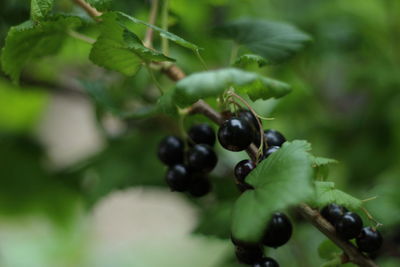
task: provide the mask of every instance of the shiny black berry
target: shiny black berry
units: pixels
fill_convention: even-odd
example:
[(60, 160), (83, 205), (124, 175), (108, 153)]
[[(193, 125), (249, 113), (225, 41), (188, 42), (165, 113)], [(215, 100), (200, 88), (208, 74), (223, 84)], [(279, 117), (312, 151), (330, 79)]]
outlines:
[(292, 234), (292, 225), (289, 219), (285, 214), (277, 212), (273, 216), (268, 225), (262, 241), (264, 245), (271, 247), (276, 248), (283, 245), (288, 242)]
[(184, 144), (182, 140), (178, 137), (174, 136), (168, 136), (161, 140), (159, 144), (158, 149), (158, 156), (161, 161), (165, 164), (169, 166), (171, 166), (179, 163), (183, 163), (184, 153)]
[(208, 124), (204, 123), (202, 124), (198, 124), (191, 127), (188, 132), (189, 139), (189, 143), (192, 144), (206, 144), (212, 146), (216, 143), (215, 142), (216, 136), (214, 131)]
[(258, 262), (260, 262), (263, 257), (263, 248), (260, 246), (250, 248), (246, 247), (236, 246), (235, 249), (235, 253), (237, 258), (240, 263), (247, 264), (254, 264)]
[(262, 258), (260, 262), (257, 262), (257, 263), (252, 266), (254, 267), (279, 267), (279, 265), (274, 259), (267, 257), (263, 257), (265, 258)]
[(328, 221), (333, 225), (335, 225), (340, 218), (348, 211), (345, 207), (332, 203), (323, 208), (321, 211), (321, 215)]
[(189, 170), (188, 167), (182, 164), (178, 164), (169, 168), (166, 175), (166, 181), (172, 191), (175, 191), (182, 192), (187, 190), (192, 181), (192, 178)]
[(286, 140), (284, 136), (279, 132), (275, 130), (270, 129), (264, 131), (264, 138), (268, 147), (274, 146), (278, 146), (280, 147)]
[(236, 183), (238, 186), (239, 190), (243, 192), (247, 190), (248, 189), (252, 189), (253, 187), (245, 182), (245, 179), (248, 174), (256, 167), (254, 163), (250, 160), (241, 160), (235, 167), (234, 172), (236, 179), (235, 178)]
[(260, 127), (261, 121), (259, 121), (253, 113), (249, 110), (242, 109), (238, 111), (237, 116), (242, 119), (248, 122), (253, 129), (253, 139), (252, 141), (257, 147), (260, 146), (261, 142)]
[(359, 249), (364, 252), (371, 253), (378, 251), (382, 245), (383, 241), (383, 239), (381, 235), (378, 230), (376, 230), (370, 227), (363, 227), (360, 234), (356, 239), (356, 243)]
[(195, 171), (201, 172), (205, 172), (205, 173), (209, 172), (216, 166), (217, 162), (217, 156), (213, 149), (209, 146), (204, 144), (197, 144), (190, 149), (187, 154), (187, 162), (190, 168)]
[(234, 117), (225, 121), (220, 127), (218, 131), (218, 139), (221, 145), (226, 149), (232, 151), (241, 151), (246, 149), (251, 143), (253, 139), (253, 129), (249, 123), (245, 120), (240, 118)]
[(357, 237), (360, 233), (362, 229), (363, 225), (362, 220), (358, 214), (351, 212), (346, 212), (337, 222), (335, 225), (335, 228), (338, 235), (342, 238), (346, 240), (352, 239)]
[(278, 146), (271, 146), (273, 147), (268, 147), (263, 153), (263, 154), (260, 159), (259, 161), (261, 161), (265, 159), (271, 155), (273, 153), (279, 150), (281, 148)]
[(207, 195), (211, 190), (211, 184), (209, 180), (205, 177), (195, 177), (192, 182), (189, 186), (188, 191), (191, 196), (196, 197), (201, 197)]

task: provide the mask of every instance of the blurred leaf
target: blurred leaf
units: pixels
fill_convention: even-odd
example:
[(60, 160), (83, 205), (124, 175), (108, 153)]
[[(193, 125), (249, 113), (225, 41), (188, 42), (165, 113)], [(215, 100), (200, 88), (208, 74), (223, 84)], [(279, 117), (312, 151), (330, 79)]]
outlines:
[(323, 207), (331, 203), (335, 203), (346, 207), (354, 210), (359, 208), (363, 205), (362, 201), (342, 191), (335, 188), (335, 183), (331, 182), (320, 182), (315, 182), (316, 194), (315, 199), (311, 202), (318, 207)]
[(172, 116), (177, 116), (178, 114), (178, 109), (176, 105), (174, 103), (174, 90), (170, 89), (162, 95), (158, 100), (157, 105), (157, 109), (158, 109), (160, 113), (163, 113)]
[(259, 68), (266, 66), (268, 63), (268, 61), (262, 57), (258, 55), (250, 54), (246, 54), (241, 56), (234, 62), (233, 66), (241, 68), (245, 68), (248, 66), (253, 64), (257, 64)]
[(42, 19), (46, 17), (51, 10), (53, 6), (54, 2), (54, 0), (31, 0), (31, 16), (32, 20), (37, 21)]
[(327, 239), (320, 244), (318, 248), (318, 255), (323, 259), (330, 260), (336, 257), (341, 254), (341, 251), (331, 240)]
[(246, 182), (252, 185), (255, 189), (244, 192), (240, 197), (235, 204), (233, 212), (232, 234), (236, 238), (244, 241), (255, 242), (259, 241), (271, 216), (274, 212), (282, 210), (290, 206), (309, 199), (313, 195), (313, 190), (311, 181), (312, 177), (312, 171), (310, 159), (308, 153), (310, 146), (307, 142), (297, 140), (292, 142), (287, 142), (276, 152), (272, 154), (265, 160), (260, 163), (246, 178)]
[(310, 36), (301, 31), (291, 24), (263, 20), (249, 19), (243, 19), (231, 22), (217, 28), (216, 32), (220, 37), (234, 40), (237, 43), (245, 46), (254, 53), (257, 54), (274, 63), (279, 63), (289, 58), (296, 52), (304, 47), (305, 43), (311, 40)]
[(217, 203), (202, 211), (200, 218), (196, 227), (193, 233), (199, 234), (218, 237), (218, 238), (229, 239), (231, 234), (229, 226), (231, 222), (232, 208), (232, 202), (224, 202), (222, 203)]
[(176, 84), (174, 98), (175, 103), (182, 107), (188, 106), (196, 102), (197, 100), (212, 97), (218, 97), (226, 90), (233, 87), (241, 93), (245, 93), (254, 101), (258, 99), (278, 98), (284, 96), (290, 92), (290, 86), (285, 83), (264, 77), (255, 73), (245, 71), (233, 68), (229, 68), (220, 70), (200, 72), (192, 74), (181, 80)]
[(59, 16), (37, 24), (31, 21), (28, 21), (21, 24), (10, 29), (7, 36), (5, 46), (2, 51), (1, 56), (1, 62), (3, 70), (15, 81), (19, 80), (20, 73), (24, 66), (31, 60), (54, 54), (60, 49), (64, 40), (67, 36), (66, 31), (70, 28), (78, 26), (81, 24), (81, 20), (76, 17)]
[(164, 30), (156, 26), (128, 15), (122, 12), (116, 12), (118, 15), (122, 23), (131, 22), (135, 23), (136, 24), (141, 24), (151, 28), (160, 33), (161, 36), (170, 40), (176, 43), (181, 46), (188, 48), (192, 50), (198, 50), (200, 49), (197, 45), (193, 44), (174, 34)]
[(327, 165), (332, 164), (337, 164), (338, 162), (337, 160), (328, 158), (321, 157), (317, 157), (313, 156), (311, 158), (312, 164), (314, 167)]
[(100, 11), (104, 11), (110, 8), (112, 1), (113, 0), (85, 0), (87, 3), (94, 7), (98, 10)]
[(19, 88), (0, 79), (0, 130), (8, 132), (22, 132), (30, 130), (36, 123), (43, 111), (48, 99), (48, 95), (42, 91), (29, 89), (24, 91)]

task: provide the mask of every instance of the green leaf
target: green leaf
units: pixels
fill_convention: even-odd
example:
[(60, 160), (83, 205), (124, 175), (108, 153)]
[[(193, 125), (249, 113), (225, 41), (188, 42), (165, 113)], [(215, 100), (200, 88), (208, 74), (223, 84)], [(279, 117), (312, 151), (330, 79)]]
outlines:
[(97, 10), (102, 11), (108, 10), (110, 8), (112, 1), (113, 0), (84, 0), (93, 7), (95, 7)]
[(177, 104), (182, 107), (188, 106), (203, 98), (216, 97), (222, 94), (228, 88), (233, 87), (241, 93), (245, 93), (254, 101), (258, 99), (279, 98), (289, 93), (291, 89), (286, 83), (264, 77), (255, 73), (245, 71), (233, 68), (228, 68), (219, 70), (201, 72), (190, 75), (179, 81), (176, 85), (174, 96), (174, 99)]
[(308, 152), (311, 147), (306, 141), (298, 141), (287, 142), (276, 152), (272, 154), (265, 160), (260, 163), (246, 178), (246, 182), (253, 186), (255, 189), (244, 192), (234, 205), (233, 215), (232, 232), (234, 237), (249, 242), (258, 242), (261, 238), (267, 224), (273, 213), (307, 200), (313, 195), (313, 189), (311, 181), (313, 172)]
[(23, 88), (27, 90), (21, 90), (20, 88), (0, 79), (0, 131), (7, 132), (22, 132), (31, 130), (33, 126), (35, 126), (43, 111), (47, 104), (48, 96), (45, 92), (37, 90), (33, 90), (33, 88)]
[(81, 20), (76, 17), (63, 17), (59, 16), (50, 20), (44, 21), (38, 24), (31, 21), (28, 21), (21, 24), (10, 29), (5, 42), (5, 46), (2, 50), (1, 57), (1, 64), (3, 69), (6, 74), (10, 75), (13, 80), (17, 81), (24, 66), (29, 62), (34, 59), (49, 55), (52, 55), (58, 52), (63, 43), (64, 39), (67, 38), (67, 29), (81, 25)]
[(264, 20), (248, 19), (241, 19), (222, 26), (216, 29), (216, 34), (223, 38), (231, 39), (240, 44), (245, 46), (254, 53), (263, 57), (273, 63), (279, 63), (289, 58), (296, 52), (304, 47), (305, 43), (311, 40), (309, 36), (298, 29), (294, 26), (289, 24)]
[(331, 240), (327, 239), (320, 244), (318, 248), (318, 252), (319, 256), (323, 259), (330, 260), (335, 258), (339, 255), (341, 255), (341, 251)]
[(161, 36), (170, 40), (178, 44), (179, 45), (192, 50), (199, 50), (200, 48), (196, 45), (187, 41), (180, 37), (170, 32), (164, 30), (156, 26), (128, 15), (122, 12), (116, 12), (117, 15), (118, 13), (119, 19), (124, 25), (128, 23), (129, 22), (131, 22), (135, 24), (139, 24), (144, 25), (151, 28), (160, 33), (160, 37)]
[(170, 89), (161, 96), (158, 100), (157, 104), (157, 108), (160, 113), (163, 113), (174, 117), (178, 115), (178, 109), (176, 105), (174, 103), (174, 91)]
[(90, 56), (91, 61), (98, 65), (111, 70), (115, 70), (129, 76), (134, 76), (143, 64), (152, 61), (175, 61), (159, 52), (144, 47), (140, 39), (132, 32), (127, 29), (118, 22), (116, 13), (109, 13), (103, 16), (103, 21), (101, 26), (102, 32), (100, 36), (94, 44), (91, 51)]
[(321, 182), (317, 181), (315, 184), (315, 188), (316, 194), (315, 198), (311, 203), (318, 207), (323, 207), (331, 203), (335, 203), (346, 207), (354, 210), (359, 208), (363, 205), (362, 201), (342, 191), (335, 188), (335, 184), (332, 182)]
[(245, 68), (248, 66), (253, 64), (257, 64), (259, 68), (266, 66), (268, 63), (269, 62), (262, 57), (258, 55), (250, 54), (246, 54), (241, 56), (234, 62), (233, 66), (241, 68)]
[(52, 9), (54, 1), (55, 0), (31, 0), (31, 16), (32, 20), (37, 21), (42, 19), (45, 18)]

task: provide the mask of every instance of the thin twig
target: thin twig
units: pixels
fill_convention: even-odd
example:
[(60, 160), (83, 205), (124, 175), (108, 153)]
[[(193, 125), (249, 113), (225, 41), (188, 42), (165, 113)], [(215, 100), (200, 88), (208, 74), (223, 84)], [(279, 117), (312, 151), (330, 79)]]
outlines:
[[(168, 31), (168, 24), (169, 6), (169, 2), (168, 0), (164, 0), (163, 2), (162, 11), (162, 29), (166, 31)], [(167, 56), (169, 55), (169, 40), (163, 36), (162, 37), (162, 49), (163, 53)]]
[[(152, 0), (151, 2), (151, 6), (149, 18), (149, 24), (150, 24), (154, 25), (156, 21), (159, 5), (159, 0)], [(149, 27), (148, 27), (146, 31), (145, 39), (144, 40), (144, 44), (145, 46), (150, 48), (154, 46), (152, 44), (154, 33), (154, 32), (153, 28)]]
[(83, 0), (73, 0), (75, 3), (85, 10), (86, 13), (95, 20), (98, 21), (100, 21), (99, 17), (103, 14), (96, 9)]
[(72, 30), (70, 30), (68, 31), (68, 35), (69, 35), (74, 38), (78, 40), (80, 40), (86, 43), (90, 44), (94, 44), (96, 40), (92, 38), (85, 35), (84, 35)]

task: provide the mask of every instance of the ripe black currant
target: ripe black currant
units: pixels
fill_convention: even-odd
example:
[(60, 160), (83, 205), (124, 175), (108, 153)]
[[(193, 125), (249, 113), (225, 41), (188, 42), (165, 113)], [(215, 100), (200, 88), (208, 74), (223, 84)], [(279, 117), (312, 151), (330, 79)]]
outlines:
[(204, 172), (209, 172), (216, 166), (217, 162), (217, 157), (214, 151), (210, 146), (203, 144), (197, 144), (194, 146), (188, 151), (187, 156), (187, 160), (189, 167), (195, 171)]
[(263, 257), (263, 248), (260, 246), (253, 247), (249, 248), (248, 247), (236, 246), (235, 249), (235, 253), (237, 258), (240, 263), (247, 264), (254, 264), (260, 261)]
[(338, 205), (334, 203), (331, 203), (323, 208), (321, 211), (321, 215), (328, 221), (333, 225), (335, 225), (340, 218), (344, 215), (344, 213), (348, 211), (345, 207)]
[(245, 184), (245, 179), (248, 174), (256, 167), (254, 163), (250, 160), (241, 160), (235, 167), (234, 172), (236, 179), (235, 179), (237, 184), (239, 188), (242, 192), (248, 189), (250, 189), (254, 188), (246, 183)]
[(281, 148), (278, 146), (271, 146), (273, 147), (268, 147), (264, 152), (259, 161), (261, 161), (265, 159), (271, 155), (273, 153), (279, 150)]
[(207, 195), (211, 190), (211, 184), (209, 180), (205, 177), (195, 177), (192, 182), (189, 186), (188, 190), (189, 194), (193, 196), (194, 197), (201, 197)]
[(171, 166), (183, 162), (184, 152), (184, 144), (182, 140), (178, 137), (174, 136), (168, 136), (161, 140), (159, 144), (158, 149), (158, 156), (161, 161), (165, 164), (169, 166)]
[(370, 227), (363, 227), (360, 234), (356, 239), (356, 243), (360, 250), (364, 252), (370, 253), (375, 252), (379, 250), (383, 242), (383, 239), (379, 231)]
[(218, 131), (218, 139), (221, 145), (226, 149), (232, 151), (241, 151), (247, 148), (251, 143), (253, 139), (253, 129), (249, 123), (245, 119), (234, 117), (225, 121), (220, 127)]
[(253, 113), (249, 110), (242, 109), (238, 111), (237, 116), (242, 119), (248, 122), (249, 124), (253, 129), (253, 138), (252, 142), (258, 147), (261, 143), (260, 128), (261, 120), (259, 125), (259, 121)]
[(262, 258), (260, 262), (257, 262), (257, 263), (252, 266), (254, 267), (279, 267), (279, 265), (274, 259), (267, 257), (263, 257), (265, 258)]
[(268, 225), (262, 241), (264, 245), (271, 247), (276, 248), (283, 245), (288, 242), (292, 234), (292, 225), (289, 219), (285, 214), (277, 212), (272, 217)]
[(191, 127), (188, 132), (189, 139), (189, 143), (192, 144), (206, 144), (212, 146), (216, 143), (215, 142), (216, 136), (214, 131), (208, 124), (204, 123), (200, 124), (198, 124)]
[(182, 164), (178, 164), (171, 167), (170, 168), (167, 172), (166, 177), (166, 181), (172, 191), (176, 191), (181, 192), (186, 191), (192, 181), (192, 178), (189, 170), (188, 167)]
[(284, 136), (279, 132), (275, 130), (271, 129), (264, 131), (264, 137), (266, 141), (268, 147), (277, 146), (279, 146), (280, 147), (286, 140)]
[(336, 231), (338, 235), (342, 238), (347, 240), (355, 238), (359, 235), (363, 226), (362, 220), (358, 214), (351, 212), (346, 212), (337, 222), (335, 225)]

